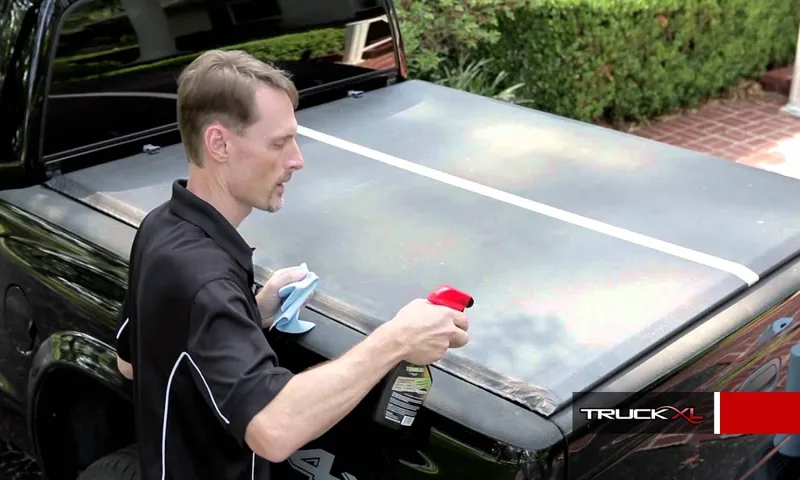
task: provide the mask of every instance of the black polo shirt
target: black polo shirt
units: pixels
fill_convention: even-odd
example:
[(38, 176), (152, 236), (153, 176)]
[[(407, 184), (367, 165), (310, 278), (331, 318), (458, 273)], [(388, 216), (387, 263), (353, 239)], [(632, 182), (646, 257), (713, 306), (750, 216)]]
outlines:
[(252, 250), (236, 230), (216, 209), (187, 190), (185, 179), (173, 183), (172, 198), (149, 213), (138, 230), (132, 246), (128, 292), (121, 313), (118, 330), (118, 355), (133, 365), (137, 433), (144, 480), (233, 479), (269, 479), (269, 462), (253, 453), (244, 441), (245, 430), (250, 420), (282, 389), (292, 376), (291, 372), (281, 367), (263, 332), (254, 292)]

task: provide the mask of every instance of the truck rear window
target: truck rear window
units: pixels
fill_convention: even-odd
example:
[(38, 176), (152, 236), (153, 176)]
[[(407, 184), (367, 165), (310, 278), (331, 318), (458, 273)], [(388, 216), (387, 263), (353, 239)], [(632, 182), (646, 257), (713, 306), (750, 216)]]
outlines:
[(376, 71), (393, 70), (396, 66), (394, 45), (381, 0), (88, 0), (73, 6), (66, 14), (58, 35), (46, 110), (43, 152), (45, 156), (63, 154), (176, 123), (175, 108), (176, 80), (181, 70), (202, 52), (209, 49), (241, 49), (290, 72), (303, 98), (311, 92), (357, 79)]

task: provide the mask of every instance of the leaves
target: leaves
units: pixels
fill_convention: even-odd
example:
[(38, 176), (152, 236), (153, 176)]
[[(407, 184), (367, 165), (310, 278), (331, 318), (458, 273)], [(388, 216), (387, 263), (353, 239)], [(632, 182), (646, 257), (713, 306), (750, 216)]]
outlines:
[(490, 45), (499, 39), (498, 19), (503, 16), (511, 18), (513, 10), (522, 7), (526, 0), (430, 0), (422, 2), (414, 0), (398, 0), (396, 3), (406, 54), (409, 61), (409, 69), (414, 77), (428, 79), (436, 70), (441, 62), (448, 62), (452, 66), (461, 57), (485, 45)]
[(500, 100), (519, 104), (530, 103), (530, 99), (522, 99), (517, 97), (516, 91), (525, 85), (522, 81), (508, 86), (508, 73), (504, 71), (494, 72), (489, 69), (493, 59), (485, 58), (474, 58), (464, 53), (454, 67), (442, 63), (439, 70), (432, 76), (435, 83)]

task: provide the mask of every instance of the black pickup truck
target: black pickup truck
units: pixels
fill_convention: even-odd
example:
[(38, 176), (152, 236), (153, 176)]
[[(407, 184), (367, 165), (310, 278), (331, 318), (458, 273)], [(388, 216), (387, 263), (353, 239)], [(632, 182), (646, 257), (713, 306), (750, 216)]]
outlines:
[(283, 364), (297, 372), (343, 353), (409, 301), (447, 283), (474, 295), (469, 344), (433, 366), (433, 388), (417, 421), (405, 434), (390, 431), (370, 420), (376, 396), (370, 396), (335, 428), (282, 463), (277, 478), (358, 480), (392, 478), (415, 479), (762, 478), (773, 452), (771, 436), (733, 436), (663, 431), (648, 435), (615, 434), (600, 424), (573, 421), (573, 405), (580, 392), (699, 392), (783, 389), (790, 347), (800, 340), (800, 181), (629, 135), (408, 78), (396, 13), (386, 0), (0, 0), (0, 374), (1, 436), (29, 451), (50, 479), (135, 479), (135, 433), (128, 383), (115, 365), (115, 322), (126, 287), (127, 260), (135, 230), (146, 213), (169, 197), (171, 182), (188, 171), (175, 119), (175, 80), (181, 69), (206, 48), (244, 49), (291, 72), (302, 95), (297, 115), (306, 168), (294, 177), (280, 213), (255, 212), (239, 229), (253, 247), (260, 283), (275, 269), (305, 262), (321, 277), (316, 296), (301, 316), (317, 326), (302, 336), (268, 334)]

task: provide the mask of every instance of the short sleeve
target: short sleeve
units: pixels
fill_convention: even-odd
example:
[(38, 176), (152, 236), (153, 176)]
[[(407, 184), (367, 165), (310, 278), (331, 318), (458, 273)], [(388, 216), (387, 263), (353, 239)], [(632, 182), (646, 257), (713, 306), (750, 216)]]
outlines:
[(116, 344), (116, 348), (117, 356), (122, 360), (128, 363), (131, 363), (130, 345), (130, 304), (129, 300), (130, 290), (128, 290), (125, 295), (118, 317), (117, 323)]
[(131, 319), (134, 310), (132, 298), (133, 278), (134, 269), (138, 258), (137, 252), (143, 227), (149, 216), (149, 213), (135, 234), (130, 251), (130, 262), (127, 277), (127, 286), (117, 320), (116, 341), (116, 348), (117, 356), (122, 360), (128, 363), (132, 363), (131, 357), (130, 338), (130, 333), (132, 328)]
[(192, 372), (196, 385), (224, 426), (241, 445), (245, 444), (244, 436), (248, 424), (281, 390), (292, 377), (292, 372), (279, 366), (276, 355), (270, 346), (257, 320), (251, 316), (247, 298), (240, 288), (231, 280), (219, 279), (206, 284), (195, 296), (190, 317), (187, 350), (193, 367)]

